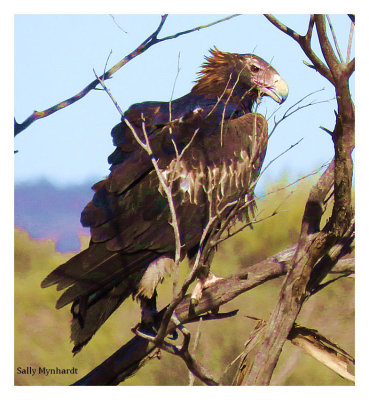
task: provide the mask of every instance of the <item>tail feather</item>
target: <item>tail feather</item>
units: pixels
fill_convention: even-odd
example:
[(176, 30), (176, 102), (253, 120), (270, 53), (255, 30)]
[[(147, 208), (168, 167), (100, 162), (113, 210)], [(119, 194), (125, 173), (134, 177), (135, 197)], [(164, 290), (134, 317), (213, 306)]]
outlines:
[(78, 254), (52, 272), (42, 281), (41, 286), (46, 287), (56, 284), (58, 290), (66, 289), (56, 303), (56, 308), (60, 308), (72, 302), (72, 314), (71, 339), (74, 344), (73, 353), (77, 353), (91, 338), (101, 326), (119, 306), (123, 301), (131, 295), (135, 295), (140, 281), (148, 265), (161, 255), (152, 251), (144, 251), (127, 254), (117, 251), (110, 251), (106, 249), (105, 244), (92, 244), (89, 248)]
[(132, 254), (123, 254), (119, 252), (109, 252), (110, 256), (103, 262), (99, 263), (98, 267), (91, 268), (90, 272), (84, 274), (75, 280), (74, 284), (65, 291), (58, 300), (56, 306), (57, 309), (61, 308), (70, 303), (84, 296), (95, 294), (101, 290), (105, 291), (115, 286), (123, 280), (129, 281), (129, 277), (137, 272), (143, 274), (143, 270), (154, 260), (159, 257), (156, 253), (150, 252), (144, 252)]
[[(101, 326), (120, 305), (120, 304), (132, 294), (132, 288), (137, 286), (138, 282), (134, 282), (134, 277), (131, 277), (129, 282), (125, 280), (107, 292), (96, 301), (92, 301), (88, 306), (82, 324), (79, 315), (79, 311), (75, 305), (71, 307), (75, 309), (71, 325), (71, 339), (74, 344), (73, 351), (74, 354), (78, 353), (84, 345), (86, 345), (92, 337)], [(136, 277), (137, 281), (141, 280), (138, 274)]]
[(41, 283), (41, 287), (44, 288), (57, 284), (57, 290), (62, 290), (83, 278), (85, 275), (98, 268), (111, 257), (115, 254), (107, 250), (103, 244), (93, 244), (85, 250), (79, 253), (50, 273)]

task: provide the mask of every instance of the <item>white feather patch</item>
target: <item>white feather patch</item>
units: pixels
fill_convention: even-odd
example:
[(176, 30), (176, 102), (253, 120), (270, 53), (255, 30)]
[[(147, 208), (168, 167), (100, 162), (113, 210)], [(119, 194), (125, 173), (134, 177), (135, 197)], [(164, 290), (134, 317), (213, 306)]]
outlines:
[(143, 296), (147, 298), (151, 298), (158, 284), (162, 282), (165, 277), (170, 276), (173, 271), (174, 267), (174, 263), (173, 259), (165, 256), (163, 256), (150, 263), (145, 272), (138, 286), (137, 296)]
[[(235, 188), (238, 189), (250, 186), (251, 173), (250, 168), (251, 161), (246, 151), (242, 150), (239, 155), (240, 159), (231, 161), (227, 163), (223, 161), (218, 165), (208, 165), (205, 170), (203, 163), (199, 163), (196, 167), (189, 169), (187, 163), (181, 160), (173, 160), (169, 165), (162, 173), (168, 184), (170, 178), (174, 181), (179, 181), (179, 187), (182, 193), (188, 195), (188, 201), (194, 204), (198, 204), (200, 192), (214, 193), (218, 201), (221, 201), (223, 197), (233, 196)], [(164, 196), (163, 189), (159, 188), (160, 193)]]

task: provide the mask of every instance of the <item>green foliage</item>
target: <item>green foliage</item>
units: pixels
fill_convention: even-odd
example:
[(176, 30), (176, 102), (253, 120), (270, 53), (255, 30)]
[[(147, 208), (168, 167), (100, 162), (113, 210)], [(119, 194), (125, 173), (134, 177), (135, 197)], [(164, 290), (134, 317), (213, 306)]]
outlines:
[[(57, 311), (54, 306), (59, 294), (54, 288), (40, 289), (40, 282), (51, 270), (68, 259), (72, 255), (58, 253), (52, 240), (37, 241), (29, 237), (28, 233), (16, 228), (15, 233), (15, 385), (67, 385), (82, 377), (105, 359), (132, 337), (131, 329), (139, 320), (139, 305), (130, 299), (120, 307), (80, 353), (73, 357), (71, 352), (72, 346), (69, 340), (70, 318), (69, 307)], [(274, 192), (258, 202), (257, 219), (265, 218), (278, 209), (277, 214), (253, 225), (253, 229), (248, 228), (220, 245), (213, 264), (213, 270), (218, 275), (227, 276), (246, 266), (269, 256), (296, 242), (298, 237), (303, 209), (311, 182), (305, 181), (298, 185), (293, 194), (289, 196), (291, 189), (275, 192), (275, 188), (269, 188), (268, 192)], [(265, 284), (242, 295), (223, 307), (221, 311), (240, 310), (237, 316), (224, 320), (202, 322), (200, 340), (194, 356), (218, 379), (230, 362), (237, 357), (254, 326), (254, 322), (248, 316), (267, 319), (277, 299), (283, 277)], [(354, 285), (352, 279), (342, 279), (312, 297), (305, 306), (297, 322), (308, 327), (316, 329), (350, 353), (354, 353)], [(277, 385), (346, 385), (350, 384), (288, 342), (283, 351), (275, 373)], [(189, 385), (188, 372), (182, 360), (162, 352), (161, 359), (151, 360), (134, 376), (122, 385)], [(50, 368), (77, 368), (78, 375), (67, 375), (17, 374), (17, 367)], [(159, 289), (159, 308), (168, 303), (172, 292), (172, 282), (169, 278)], [(224, 384), (231, 384), (237, 363), (224, 375)], [(181, 279), (185, 278), (188, 268), (186, 261), (181, 269)], [(194, 337), (199, 323), (187, 325)], [(87, 247), (88, 239), (82, 238), (82, 247)], [(202, 383), (195, 380), (196, 385)]]

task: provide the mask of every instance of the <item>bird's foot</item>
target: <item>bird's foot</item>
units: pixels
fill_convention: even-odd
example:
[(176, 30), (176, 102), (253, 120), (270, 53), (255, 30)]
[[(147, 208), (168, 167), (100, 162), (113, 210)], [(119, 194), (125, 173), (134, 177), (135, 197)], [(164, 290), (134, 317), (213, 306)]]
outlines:
[(192, 307), (197, 305), (202, 297), (203, 290), (213, 285), (220, 280), (225, 279), (215, 275), (214, 273), (210, 272), (209, 273), (206, 278), (200, 278), (193, 290), (191, 295), (190, 304)]

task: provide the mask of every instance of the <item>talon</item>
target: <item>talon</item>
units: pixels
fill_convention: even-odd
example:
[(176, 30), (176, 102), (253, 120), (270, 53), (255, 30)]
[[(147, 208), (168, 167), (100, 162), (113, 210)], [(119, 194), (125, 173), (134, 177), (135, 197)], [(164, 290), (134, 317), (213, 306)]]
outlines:
[(218, 314), (220, 307), (218, 306), (210, 310), (210, 313), (213, 314)]
[(218, 281), (223, 279), (225, 278), (217, 277), (214, 273), (210, 272), (209, 272), (207, 277), (205, 278), (200, 278), (192, 292), (190, 302), (190, 308), (192, 305), (192, 308), (197, 305), (202, 297), (203, 290), (213, 285)]
[(174, 340), (178, 339), (178, 335), (179, 337), (177, 330), (176, 329), (170, 334), (172, 335), (167, 337), (169, 338), (167, 339)]
[[(132, 330), (131, 330), (135, 335), (142, 336), (150, 336), (151, 338), (155, 339), (157, 332), (157, 330), (152, 327), (149, 328), (141, 325), (142, 324), (137, 324), (136, 327), (132, 328)], [(143, 335), (140, 335), (141, 334)]]
[[(190, 306), (194, 307), (198, 305), (199, 303), (199, 299), (195, 297), (191, 297), (190, 302)], [(201, 299), (201, 296), (200, 297)]]

